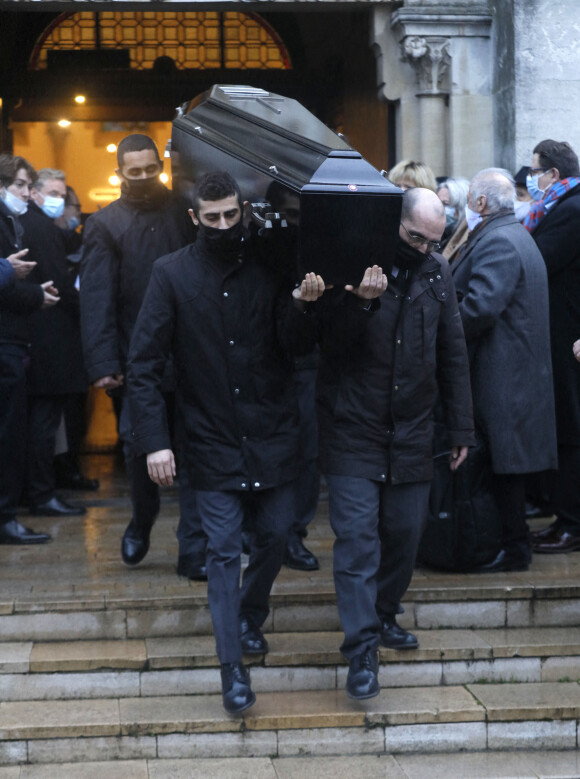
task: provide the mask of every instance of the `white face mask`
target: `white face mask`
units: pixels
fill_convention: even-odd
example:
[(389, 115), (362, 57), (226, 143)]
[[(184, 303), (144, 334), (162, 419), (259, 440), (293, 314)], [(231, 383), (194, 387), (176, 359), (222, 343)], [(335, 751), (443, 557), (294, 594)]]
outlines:
[(25, 214), (28, 208), (28, 202), (22, 200), (14, 195), (5, 188), (0, 196), (3, 200), (6, 206), (13, 215), (19, 216)]
[(517, 219), (521, 222), (526, 218), (530, 210), (531, 205), (531, 201), (522, 201), (514, 200), (514, 212)]
[(465, 214), (468, 227), (469, 231), (472, 231), (479, 224), (483, 221), (482, 215), (474, 211), (466, 204), (465, 207)]

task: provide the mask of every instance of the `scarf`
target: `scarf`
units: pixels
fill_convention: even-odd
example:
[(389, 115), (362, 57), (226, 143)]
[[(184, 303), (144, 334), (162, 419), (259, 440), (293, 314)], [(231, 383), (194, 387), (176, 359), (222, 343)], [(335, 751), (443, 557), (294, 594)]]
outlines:
[(580, 177), (570, 177), (560, 180), (552, 185), (543, 199), (533, 204), (530, 209), (528, 215), (523, 222), (524, 227), (531, 233), (532, 233), (545, 216), (547, 211), (547, 206), (556, 201), (567, 192), (580, 184)]

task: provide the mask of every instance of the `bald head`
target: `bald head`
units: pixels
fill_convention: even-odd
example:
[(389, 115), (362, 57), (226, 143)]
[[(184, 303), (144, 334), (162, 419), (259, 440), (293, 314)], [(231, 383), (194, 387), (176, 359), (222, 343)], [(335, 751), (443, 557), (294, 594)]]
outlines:
[[(422, 188), (407, 189), (403, 194), (403, 202), (401, 216), (401, 225), (399, 231), (400, 238), (410, 244), (423, 253), (427, 254), (432, 250), (431, 245), (440, 241), (446, 224), (446, 219), (444, 207), (440, 199), (433, 191)], [(426, 239), (422, 242), (412, 240), (413, 235)]]
[(481, 171), (475, 175), (471, 182), (468, 197), (468, 204), (471, 209), (483, 215), (492, 215), (503, 210), (513, 210), (514, 201), (516, 196), (514, 180), (510, 172), (500, 168), (489, 168)]

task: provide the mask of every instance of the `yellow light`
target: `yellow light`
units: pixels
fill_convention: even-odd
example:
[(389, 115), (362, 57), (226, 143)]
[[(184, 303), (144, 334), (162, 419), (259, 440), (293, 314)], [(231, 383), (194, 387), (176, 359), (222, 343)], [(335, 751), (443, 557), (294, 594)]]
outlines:
[(111, 153), (115, 153), (117, 151), (117, 147), (116, 144), (112, 143), (106, 147), (107, 152)]
[(71, 124), (72, 123), (68, 120), (66, 119), (62, 119), (58, 121), (58, 125), (63, 128), (66, 128), (70, 126)]
[(110, 177), (109, 176), (108, 182), (113, 186), (119, 186), (120, 184), (120, 180), (118, 176), (114, 175)]
[(86, 97), (83, 95), (79, 95), (75, 96), (75, 102), (78, 104), (84, 104), (86, 100)]
[(166, 184), (169, 180), (169, 176), (165, 173), (161, 173), (159, 177), (162, 183)]

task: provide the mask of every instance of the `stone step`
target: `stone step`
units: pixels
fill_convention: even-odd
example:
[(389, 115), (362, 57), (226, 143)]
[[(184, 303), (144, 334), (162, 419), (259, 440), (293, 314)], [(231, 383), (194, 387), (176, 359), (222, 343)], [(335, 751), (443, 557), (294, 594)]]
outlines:
[(378, 697), (362, 702), (350, 701), (342, 690), (259, 694), (256, 704), (239, 718), (224, 713), (220, 695), (139, 697), (98, 700), (4, 702), (0, 703), (0, 764), (83, 762), (106, 760), (263, 756), (274, 757), (308, 755), (393, 754), (415, 752), (449, 752), (458, 750), (577, 749), (580, 712), (580, 685), (575, 683), (528, 683), (520, 684), (472, 684), (463, 686), (383, 689)]
[[(221, 687), (213, 637), (190, 638), (166, 638), (128, 641), (91, 641), (42, 643), (22, 642), (0, 644), (0, 699), (6, 701), (35, 700), (60, 700), (78, 698), (106, 698), (116, 694), (129, 697), (212, 693)], [(406, 652), (380, 648), (380, 681), (386, 687), (421, 687), (487, 682), (554, 682), (580, 679), (580, 628), (418, 631), (419, 649)], [(330, 632), (300, 634), (274, 634), (269, 636), (270, 652), (264, 656), (247, 658), (255, 690), (262, 692), (344, 689), (348, 665), (338, 650), (343, 634)]]
[(560, 751), (519, 751), (513, 754), (491, 750), (483, 752), (428, 754), (364, 755), (333, 757), (266, 757), (165, 759), (157, 758), (96, 762), (24, 765), (0, 769), (0, 779), (74, 779), (184, 779), (373, 779), (378, 776), (387, 779), (515, 779), (577, 779), (580, 775), (580, 757), (574, 750)]

